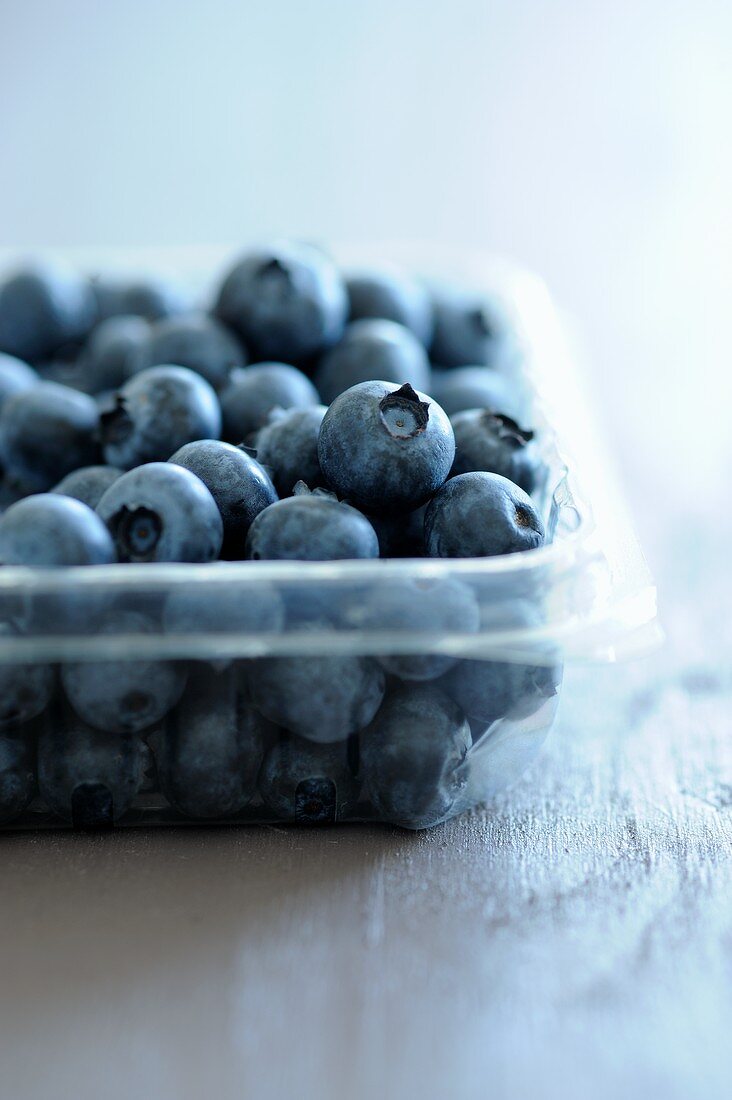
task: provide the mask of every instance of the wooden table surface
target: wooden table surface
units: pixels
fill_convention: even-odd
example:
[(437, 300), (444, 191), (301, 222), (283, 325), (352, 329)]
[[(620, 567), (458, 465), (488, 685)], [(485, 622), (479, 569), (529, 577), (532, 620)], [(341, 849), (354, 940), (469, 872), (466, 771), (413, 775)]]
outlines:
[[(0, 1096), (97, 1098), (318, 1097), (602, 1098), (730, 1096), (732, 1073), (732, 705), (729, 552), (732, 527), (723, 503), (703, 497), (683, 505), (653, 464), (638, 463), (638, 476), (628, 478), (634, 508), (660, 583), (668, 645), (652, 657), (632, 665), (569, 670), (557, 732), (522, 783), (481, 812), (419, 836), (384, 828), (346, 827), (324, 832), (272, 828), (131, 832), (97, 838), (59, 834), (3, 836), (0, 848)], [(715, 458), (730, 457), (725, 440)]]

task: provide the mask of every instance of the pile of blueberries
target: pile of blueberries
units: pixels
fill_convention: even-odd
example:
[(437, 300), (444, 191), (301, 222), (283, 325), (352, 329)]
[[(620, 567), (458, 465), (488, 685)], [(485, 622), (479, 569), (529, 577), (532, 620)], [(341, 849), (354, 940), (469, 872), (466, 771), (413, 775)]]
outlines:
[[(517, 354), (516, 336), (502, 311), (458, 288), (429, 289), (418, 280), (387, 268), (344, 275), (323, 250), (285, 242), (249, 253), (225, 275), (210, 310), (199, 309), (166, 282), (89, 279), (50, 264), (28, 267), (0, 280), (0, 565), (50, 568), (127, 563), (485, 557), (535, 549), (546, 540), (542, 520), (532, 495), (546, 476), (534, 432), (519, 425), (520, 402), (508, 368)], [(101, 827), (122, 820), (141, 792), (159, 791), (176, 813), (197, 819), (224, 820), (250, 815), (311, 823), (370, 815), (416, 829), (434, 824), (466, 807), (471, 747), (498, 720), (526, 718), (557, 692), (557, 669), (453, 658), (447, 654), (309, 655), (203, 662), (126, 659), (77, 663), (0, 665), (0, 823), (18, 820), (37, 795), (55, 816), (79, 827)], [(53, 630), (66, 634), (181, 634), (203, 628), (245, 633), (331, 625), (450, 633), (480, 630), (480, 608), (469, 587), (453, 577), (377, 585), (365, 601), (291, 600), (263, 581), (240, 599), (214, 599), (194, 585), (172, 590), (160, 608), (90, 589), (86, 597), (0, 606), (0, 633), (5, 639)]]

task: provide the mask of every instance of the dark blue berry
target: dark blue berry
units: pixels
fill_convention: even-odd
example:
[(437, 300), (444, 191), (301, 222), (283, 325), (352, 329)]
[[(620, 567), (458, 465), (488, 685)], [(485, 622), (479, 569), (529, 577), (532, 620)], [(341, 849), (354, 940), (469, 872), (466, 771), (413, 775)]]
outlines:
[(249, 703), (239, 669), (235, 667), (219, 673), (201, 667), (193, 673), (181, 702), (162, 727), (149, 739), (154, 751), (161, 790), (172, 806), (187, 816), (200, 819), (222, 819), (241, 813), (256, 791), (257, 778), (263, 755), (263, 742), (267, 724)]
[(41, 796), (52, 812), (78, 829), (110, 828), (123, 818), (143, 784), (146, 759), (139, 739), (133, 734), (110, 736), (86, 725), (68, 708), (58, 707), (54, 713), (54, 721), (45, 721), (38, 745), (38, 783)]
[(450, 417), (467, 410), (486, 409), (507, 414), (521, 420), (527, 401), (518, 380), (509, 380), (506, 374), (484, 366), (466, 366), (447, 370), (433, 370), (430, 393)]
[(36, 784), (32, 743), (26, 731), (17, 731), (11, 734), (0, 733), (0, 825), (16, 820), (31, 801), (35, 794)]
[(296, 484), (301, 481), (314, 489), (322, 484), (322, 475), (317, 453), (319, 431), (326, 408), (320, 404), (305, 408), (285, 410), (275, 409), (270, 413), (267, 423), (256, 433), (253, 442), (256, 449), (258, 461), (270, 471), (276, 490), (281, 498), (291, 495)]
[(123, 471), (115, 467), (103, 465), (81, 467), (65, 476), (50, 492), (70, 497), (82, 502), (92, 509), (96, 508), (104, 492), (122, 475)]
[(379, 542), (381, 558), (424, 558), (424, 506), (407, 512), (397, 512), (389, 515), (377, 516), (369, 515), (368, 517), (376, 532)]
[(147, 276), (145, 279), (112, 279), (97, 277), (91, 281), (91, 288), (96, 300), (98, 317), (102, 320), (110, 317), (122, 315), (134, 315), (150, 321), (156, 321), (183, 312), (188, 306), (187, 296), (180, 287), (166, 279)]
[(192, 472), (205, 484), (218, 506), (223, 522), (224, 536), (223, 557), (238, 559), (244, 558), (247, 534), (253, 521), (261, 512), (279, 499), (268, 474), (259, 463), (242, 449), (216, 440), (204, 439), (184, 445), (168, 461)]
[(470, 719), (485, 729), (498, 719), (519, 719), (531, 715), (549, 699), (556, 695), (561, 681), (561, 667), (557, 665), (541, 665), (513, 662), (502, 662), (462, 659), (440, 681), (440, 685), (457, 703)]
[(432, 304), (425, 288), (414, 279), (399, 271), (384, 268), (355, 272), (347, 277), (346, 282), (349, 300), (349, 316), (352, 321), (367, 318), (387, 319), (398, 323), (411, 330), (418, 339), (426, 346), (430, 345), (433, 329)]
[(284, 243), (252, 252), (233, 267), (222, 284), (216, 307), (217, 314), (240, 334), (255, 360), (275, 360), (292, 363), (304, 362), (336, 343), (342, 333), (347, 315), (348, 305), (345, 283), (333, 262), (320, 251), (307, 245)]
[(250, 436), (266, 423), (272, 410), (278, 408), (284, 409), (301, 408), (318, 405), (319, 399), (316, 389), (307, 377), (296, 368), (283, 363), (264, 362), (232, 372), (228, 384), (221, 394), (224, 438), (235, 444), (248, 441)]
[(55, 566), (96, 565), (110, 564), (116, 560), (114, 544), (107, 529), (96, 513), (86, 505), (70, 497), (48, 493), (28, 497), (10, 506), (0, 519), (0, 565)]
[(464, 558), (500, 555), (538, 548), (545, 542), (544, 525), (530, 497), (518, 486), (497, 474), (472, 471), (450, 479), (430, 502), (425, 514), (425, 542), (427, 554), (433, 557)]
[(99, 457), (98, 441), (99, 416), (96, 404), (90, 396), (53, 382), (40, 382), (33, 387), (7, 398), (0, 413), (0, 459), (6, 478), (13, 478), (24, 484), (28, 491), (45, 492), (67, 474), (80, 466), (93, 464)]
[(56, 263), (44, 263), (7, 275), (0, 283), (0, 350), (30, 362), (50, 357), (66, 345), (83, 339), (89, 332), (96, 319), (96, 303), (89, 284), (75, 273)]
[(163, 364), (174, 364), (194, 370), (208, 381), (215, 390), (221, 390), (227, 383), (232, 371), (245, 365), (246, 359), (241, 343), (223, 323), (203, 312), (192, 312), (159, 321), (152, 326), (141, 356), (143, 368)]
[(515, 421), (506, 415), (488, 410), (473, 409), (455, 415), (452, 419), (456, 447), (452, 476), (477, 471), (485, 471), (498, 474), (520, 486), (525, 492), (530, 493), (536, 487), (541, 460), (533, 443), (534, 432), (520, 427)]
[(215, 500), (206, 486), (197, 476), (175, 463), (149, 463), (127, 472), (110, 486), (100, 500), (97, 511), (110, 530), (121, 562), (138, 562), (153, 561), (208, 562), (218, 558), (223, 538), (223, 522)]
[(388, 382), (372, 381), (355, 386), (336, 398), (323, 419), (318, 444), (319, 461), (326, 481), (342, 498), (369, 513), (381, 514), (418, 508), (444, 483), (454, 458), (454, 439), (451, 425), (440, 406), (408, 385), (400, 387)]
[[(75, 712), (89, 725), (109, 733), (138, 732), (153, 726), (165, 716), (179, 700), (186, 684), (187, 669), (184, 664), (168, 661), (123, 659), (91, 662), (66, 663), (62, 668), (61, 679), (65, 693)], [(130, 611), (118, 611), (110, 614), (97, 630), (102, 635), (117, 635), (121, 637), (152, 633), (152, 624), (146, 616)], [(134, 653), (134, 643), (130, 642), (127, 652)]]
[(473, 633), (479, 629), (480, 617), (477, 602), (469, 587), (457, 579), (424, 577), (399, 580), (383, 580), (372, 592), (367, 600), (354, 602), (345, 615), (347, 625), (352, 629), (389, 632), (393, 647), (389, 655), (377, 658), (388, 672), (408, 680), (424, 681), (438, 678), (458, 660), (448, 653), (410, 652), (410, 646), (440, 648), (445, 635)]
[(304, 824), (317, 824), (332, 823), (353, 816), (358, 798), (358, 784), (349, 766), (346, 742), (331, 744), (317, 744), (292, 735), (286, 735), (271, 747), (266, 754), (259, 777), (259, 791), (266, 806), (279, 818)]
[(379, 557), (378, 537), (369, 521), (356, 509), (338, 501), (334, 494), (319, 489), (311, 493), (303, 484), (295, 487), (296, 495), (277, 502), (260, 513), (251, 525), (246, 545), (246, 557), (253, 560), (280, 559), (317, 561)]
[(413, 829), (429, 828), (465, 808), (468, 767), (467, 755), (471, 742), (470, 728), (461, 710), (447, 695), (432, 684), (414, 684), (399, 689), (388, 695), (371, 725), (361, 733), (359, 740), (361, 769), (366, 793), (379, 816), (392, 823)]
[(495, 366), (499, 363), (509, 362), (513, 339), (512, 328), (504, 308), (496, 301), (455, 288), (443, 287), (436, 292), (433, 300), (434, 320), (434, 332), (431, 350), (431, 359), (436, 365), (446, 368), (481, 365)]
[(328, 405), (342, 392), (360, 383), (377, 379), (399, 384), (408, 383), (417, 390), (423, 391), (429, 389), (430, 379), (429, 361), (423, 345), (409, 329), (390, 320), (364, 319), (350, 323), (341, 340), (322, 360), (315, 375), (315, 382), (323, 402)]
[(244, 591), (233, 594), (227, 575), (222, 571), (219, 584), (201, 580), (196, 586), (188, 584), (175, 587), (167, 598), (163, 613), (163, 628), (167, 633), (188, 636), (192, 634), (227, 634), (249, 636), (264, 633), (280, 633), (284, 624), (285, 612), (282, 598), (277, 590), (261, 580)]
[(40, 381), (39, 375), (30, 365), (15, 357), (0, 352), (0, 410), (8, 398), (30, 389)]
[(214, 390), (204, 378), (185, 367), (161, 365), (143, 370), (128, 381), (119, 392), (112, 407), (101, 415), (101, 431), (105, 462), (128, 470), (145, 462), (165, 461), (185, 443), (204, 438), (219, 438), (221, 431), (221, 410)]
[(326, 743), (343, 740), (370, 722), (383, 698), (385, 679), (383, 671), (375, 661), (364, 657), (340, 656), (297, 656), (293, 657), (270, 657), (252, 662), (250, 670), (250, 687), (254, 704), (270, 721), (311, 740)]
[(130, 377), (145, 365), (142, 358), (142, 352), (149, 335), (149, 325), (144, 319), (133, 315), (121, 315), (108, 318), (100, 322), (91, 333), (80, 359), (79, 367), (80, 377), (78, 383), (87, 393), (98, 394), (121, 387)]
[[(4, 732), (25, 724), (42, 713), (50, 701), (54, 686), (54, 675), (51, 667), (42, 663), (30, 663), (22, 664), (1, 662), (0, 667), (0, 732)], [(9, 623), (0, 623), (0, 637), (7, 641), (18, 637), (18, 631)]]

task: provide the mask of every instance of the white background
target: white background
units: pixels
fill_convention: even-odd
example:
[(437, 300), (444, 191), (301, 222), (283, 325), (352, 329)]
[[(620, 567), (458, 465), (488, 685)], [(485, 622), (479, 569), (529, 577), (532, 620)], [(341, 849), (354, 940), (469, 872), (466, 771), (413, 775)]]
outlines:
[[(727, 0), (493, 0), (367, 0), (270, 0), (266, 3), (176, 0), (0, 0), (0, 245), (227, 244), (286, 233), (316, 239), (424, 238), (493, 248), (536, 268), (583, 325), (595, 386), (624, 469), (650, 496), (678, 497), (679, 508), (711, 507), (732, 466), (728, 437), (732, 348), (730, 325), (732, 233), (732, 7)], [(633, 462), (639, 433), (656, 432), (658, 462), (648, 471)]]

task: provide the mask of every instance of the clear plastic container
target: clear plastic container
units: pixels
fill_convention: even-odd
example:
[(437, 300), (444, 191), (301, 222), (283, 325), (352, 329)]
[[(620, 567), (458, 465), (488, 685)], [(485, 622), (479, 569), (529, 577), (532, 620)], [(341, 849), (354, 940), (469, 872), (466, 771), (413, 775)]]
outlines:
[[(518, 779), (546, 738), (556, 717), (564, 661), (615, 661), (645, 651), (657, 641), (655, 591), (593, 426), (562, 323), (541, 281), (486, 257), (394, 247), (334, 251), (348, 265), (389, 260), (428, 277), (454, 279), (502, 300), (514, 319), (519, 348), (508, 369), (525, 406), (525, 417), (540, 434), (548, 475), (536, 496), (550, 536), (545, 547), (527, 553), (475, 560), (409, 559), (327, 563), (249, 562), (206, 565), (133, 565), (53, 570), (0, 569), (0, 637), (0, 803), (3, 828), (238, 822), (381, 820), (413, 828), (429, 827), (482, 802)], [(87, 269), (183, 271), (202, 296), (228, 257), (216, 250), (190, 253), (84, 254), (70, 257)], [(451, 633), (430, 628), (430, 606), (445, 599), (457, 608)]]

